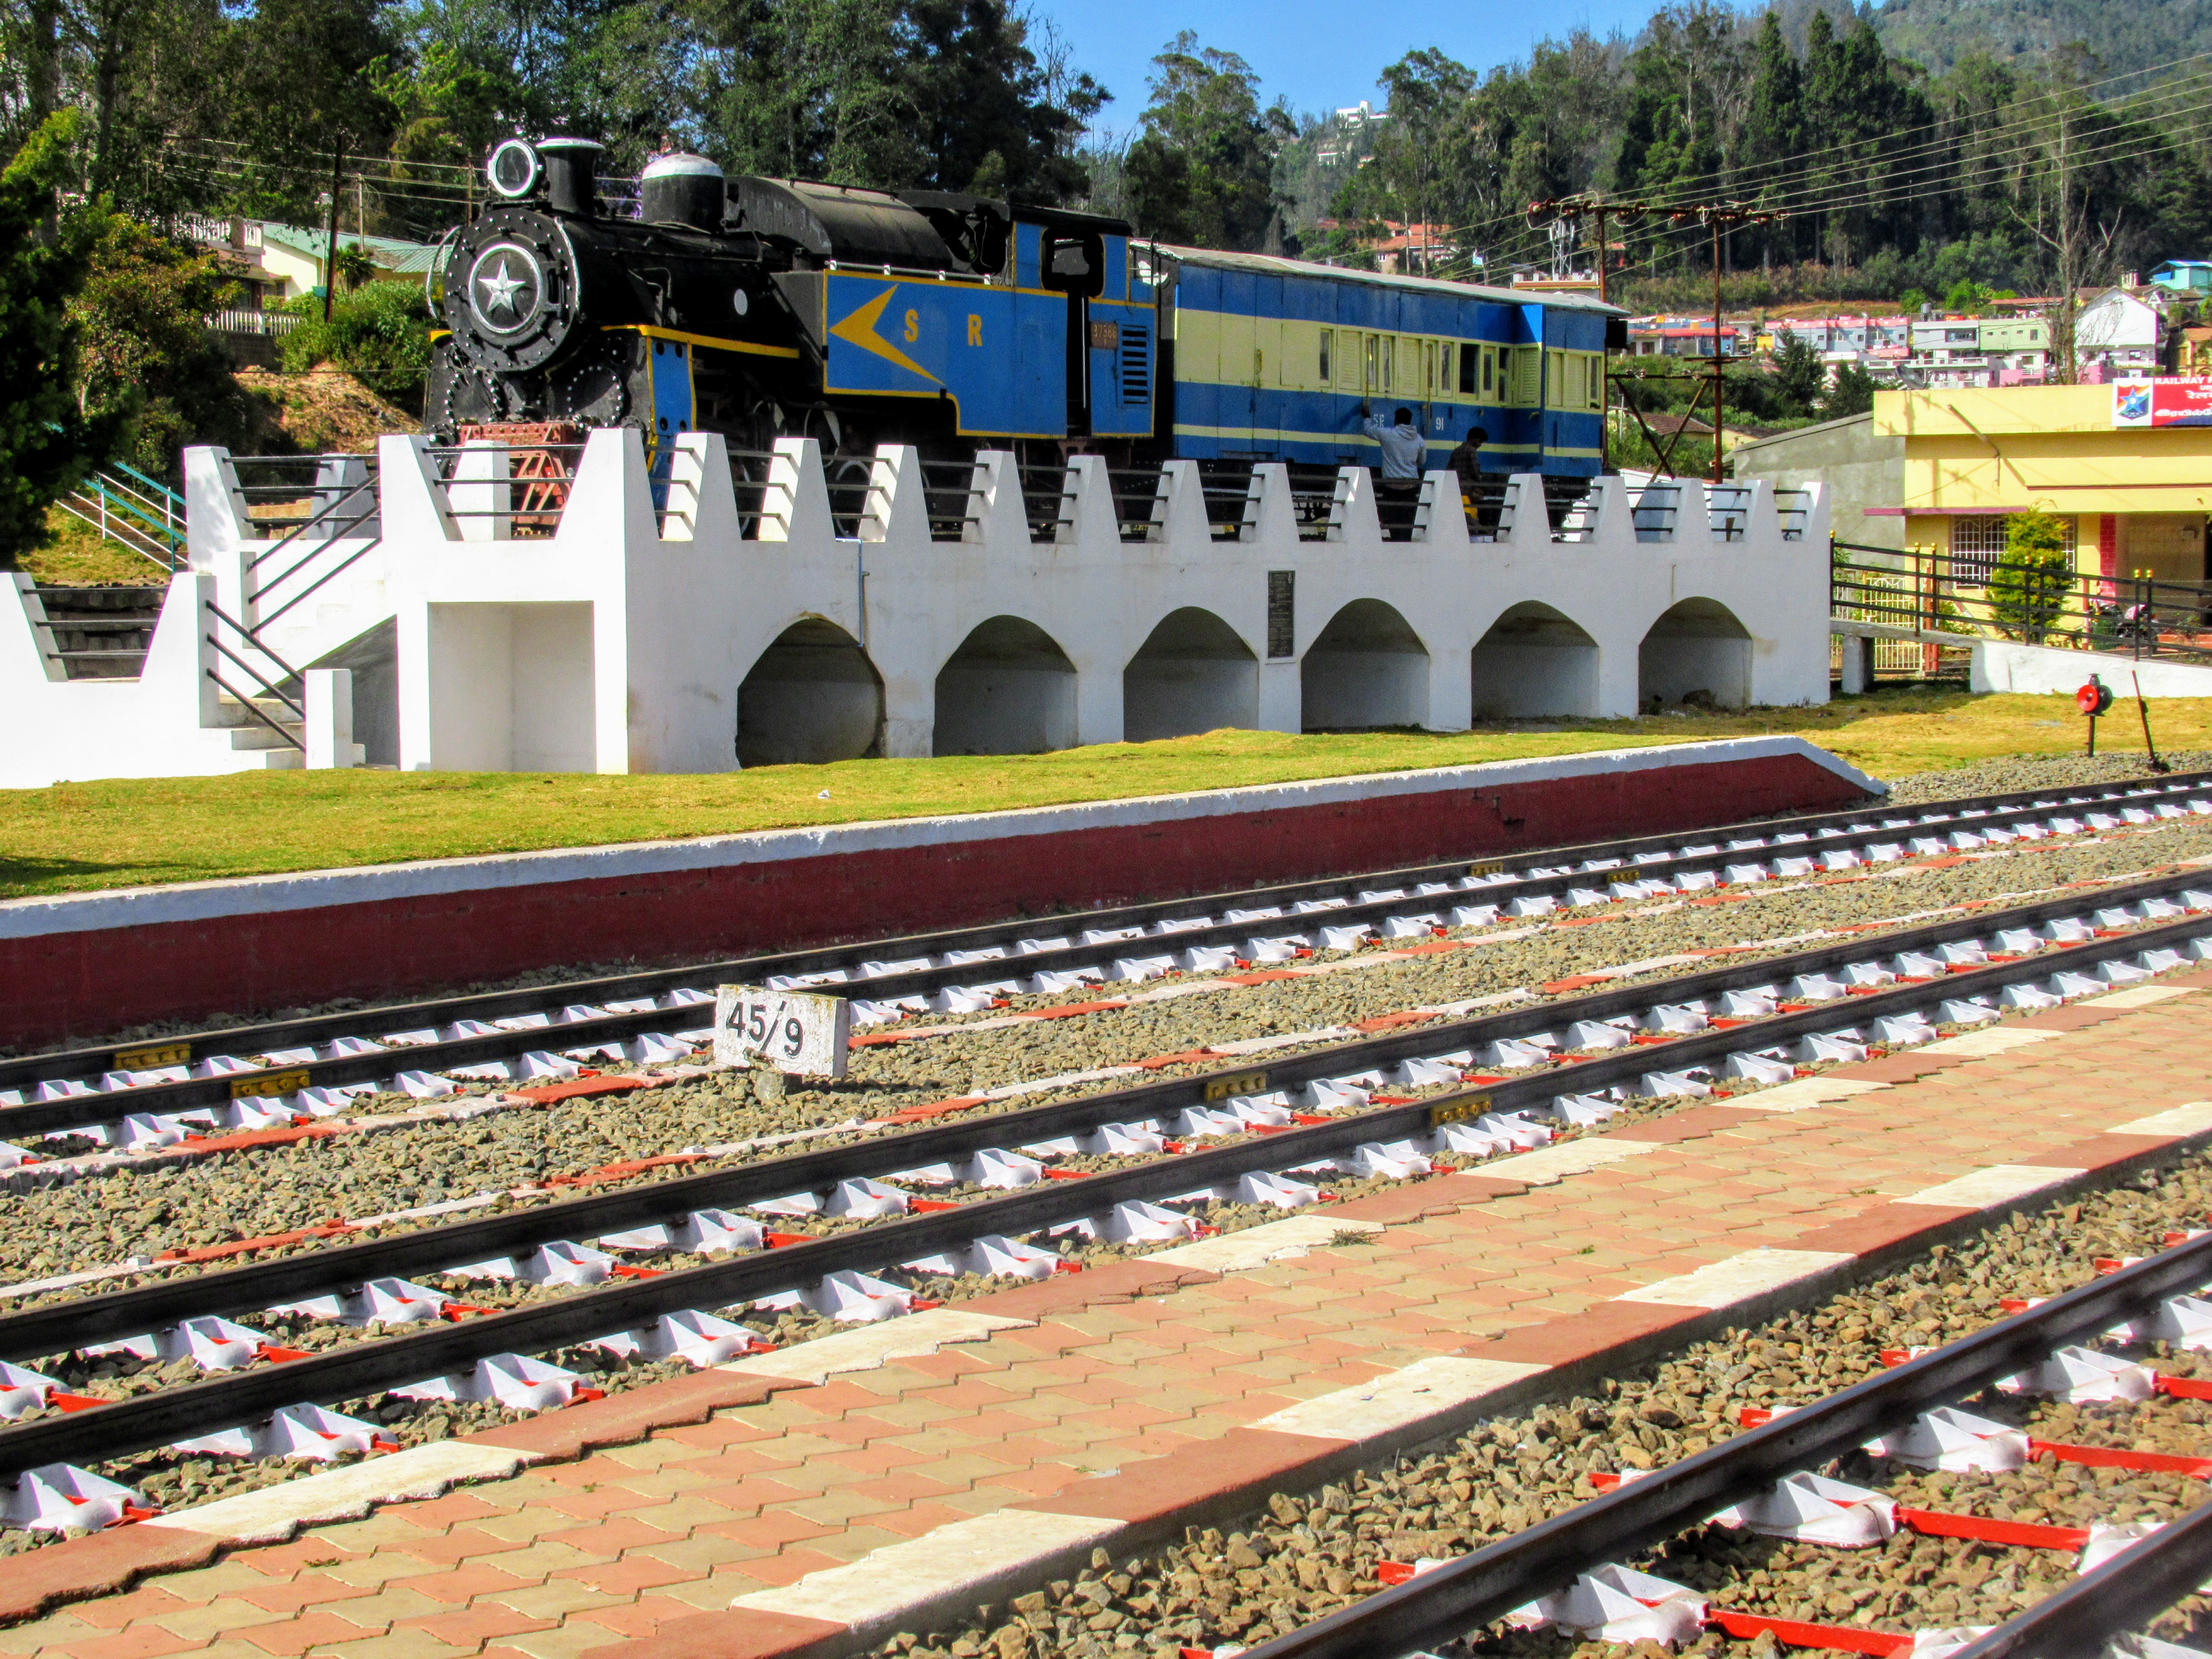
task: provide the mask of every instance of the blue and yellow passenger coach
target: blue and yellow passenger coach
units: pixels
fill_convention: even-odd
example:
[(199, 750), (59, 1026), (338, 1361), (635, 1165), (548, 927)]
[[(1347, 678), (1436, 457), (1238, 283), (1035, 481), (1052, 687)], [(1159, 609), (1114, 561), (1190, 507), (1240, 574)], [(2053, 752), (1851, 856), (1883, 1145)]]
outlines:
[(1161, 247), (1158, 252), (1164, 337), (1170, 341), (1172, 453), (1196, 459), (1262, 459), (1330, 465), (1373, 463), (1377, 446), (1363, 433), (1362, 404), (1388, 420), (1398, 407), (1410, 408), (1429, 441), (1429, 465), (1438, 466), (1473, 427), (1487, 434), (1481, 454), (1486, 470), (1589, 477), (1601, 471), (1607, 332), (1624, 332), (1620, 309), (1579, 295), (1525, 297), (1506, 289), (1321, 265), (1264, 255)]

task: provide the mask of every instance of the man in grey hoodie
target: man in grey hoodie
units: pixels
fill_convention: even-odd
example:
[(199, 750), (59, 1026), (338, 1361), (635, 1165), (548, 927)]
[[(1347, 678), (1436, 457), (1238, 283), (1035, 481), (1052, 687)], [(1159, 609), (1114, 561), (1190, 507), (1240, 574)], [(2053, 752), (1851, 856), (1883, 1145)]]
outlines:
[(1418, 485), (1424, 471), (1427, 445), (1425, 437), (1415, 425), (1410, 408), (1400, 407), (1395, 411), (1395, 424), (1387, 425), (1363, 402), (1364, 431), (1381, 449), (1379, 477), (1386, 486), (1396, 484), (1401, 493), (1406, 484)]

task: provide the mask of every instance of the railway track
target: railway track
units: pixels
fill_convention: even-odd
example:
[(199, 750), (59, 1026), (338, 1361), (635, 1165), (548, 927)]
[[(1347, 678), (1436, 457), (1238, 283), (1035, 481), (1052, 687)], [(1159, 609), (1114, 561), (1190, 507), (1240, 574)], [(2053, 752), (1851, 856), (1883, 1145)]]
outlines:
[(898, 1637), (880, 1655), (1051, 1653), (1093, 1659), (1115, 1642), (1191, 1659), (1342, 1654), (1594, 1659), (1600, 1654), (2046, 1655), (2046, 1659), (2197, 1659), (2211, 1607), (2197, 1589), (2212, 1573), (2212, 1330), (2192, 1292), (2211, 1281), (2212, 1164), (2202, 1152), (2174, 1167), (2050, 1204), (1752, 1328), (1718, 1333), (1654, 1363), (1586, 1379), (1575, 1395), (1520, 1407), (1311, 1491), (1278, 1491), (1247, 1516), (1126, 1561), (1106, 1558), (952, 1630)]
[[(2212, 1505), (2191, 1499), (2166, 1522), (2074, 1525), (1997, 1516), (2015, 1472), (2035, 1466), (2176, 1486), (2212, 1480), (2212, 1442), (2197, 1412), (2172, 1426), (2199, 1455), (2136, 1449), (2152, 1425), (2212, 1395), (2200, 1365), (2170, 1370), (2169, 1347), (2207, 1348), (2193, 1293), (2212, 1282), (2212, 1235), (2197, 1231), (2139, 1261), (2100, 1262), (2105, 1275), (1938, 1348), (1886, 1350), (1887, 1370), (1784, 1412), (1741, 1409), (1741, 1432), (1665, 1467), (1595, 1478), (1603, 1494), (1500, 1540), (1446, 1562), (1384, 1565), (1380, 1576), (1396, 1586), (1249, 1650), (1249, 1659), (1378, 1659), (1427, 1651), (1532, 1653), (1548, 1650), (1528, 1632), (1626, 1646), (1645, 1641), (1735, 1651), (1734, 1643), (1764, 1643), (1750, 1650), (2068, 1659), (2111, 1653), (2194, 1654), (2169, 1644), (2113, 1647), (2197, 1590), (2212, 1568)], [(2055, 1557), (2081, 1576), (1996, 1626), (1905, 1620), (1784, 1616), (1741, 1566), (1748, 1542), (1788, 1540), (1794, 1557), (1845, 1561), (1857, 1551), (1924, 1562)], [(1984, 1400), (2102, 1403), (2087, 1444), (1978, 1415)], [(1936, 1468), (1984, 1478), (1949, 1483), (1952, 1508), (1927, 1508), (1892, 1487)], [(1856, 1597), (1830, 1591), (1828, 1601), (1848, 1615)]]
[(389, 1092), (434, 1098), (473, 1085), (562, 1081), (598, 1066), (685, 1063), (710, 1037), (714, 987), (726, 981), (848, 990), (862, 1024), (887, 1024), (932, 1011), (957, 1016), (1183, 974), (1234, 974), (1358, 945), (1370, 938), (1408, 939), (1574, 907), (1699, 893), (2185, 817), (2212, 815), (2212, 773), (2089, 787), (1989, 796), (1891, 811), (1876, 809), (1764, 822), (1688, 836), (1635, 838), (1556, 849), (1471, 867), (1464, 861), (840, 946), (364, 1009), (0, 1060), (0, 1145), (22, 1148), (51, 1136), (122, 1148), (171, 1144), (189, 1133), (253, 1129), (346, 1111), (350, 1095)]
[[(2212, 955), (2212, 880), (2186, 872), (1867, 936), (1668, 979), (1384, 1034), (1283, 1059), (757, 1161), (745, 1165), (33, 1307), (0, 1319), (0, 1357), (37, 1380), (13, 1382), (23, 1415), (0, 1431), (0, 1482), (73, 1479), (125, 1453), (222, 1440), (257, 1446), (301, 1412), (458, 1377), (447, 1392), (507, 1382), (507, 1403), (557, 1404), (579, 1386), (537, 1370), (530, 1357), (609, 1338), (684, 1353), (682, 1337), (739, 1332), (716, 1311), (794, 1296), (905, 1294), (872, 1274), (984, 1249), (1034, 1262), (1032, 1238), (1072, 1226), (1172, 1238), (1190, 1230), (1173, 1204), (1230, 1195), (1297, 1208), (1316, 1201), (1330, 1172), (1419, 1177), (1437, 1155), (1479, 1159), (1603, 1117), (1623, 1097), (1698, 1094), (1722, 1078), (1784, 1081), (1803, 1062), (1861, 1058), (1871, 1046), (1912, 1046), (1953, 1028), (2130, 983)], [(52, 1385), (31, 1363), (112, 1341), (165, 1359), (209, 1349), (217, 1364), (205, 1380), (95, 1404)], [(438, 1319), (447, 1297), (400, 1277), (459, 1276), (504, 1261), (508, 1274), (544, 1273), (544, 1294), (508, 1312)], [(246, 1327), (207, 1323), (276, 1308), (379, 1328), (375, 1308), (406, 1330), (294, 1356)], [(795, 1198), (844, 1223), (825, 1234), (749, 1237), (738, 1209)], [(697, 1258), (717, 1235), (727, 1257), (658, 1270), (639, 1267), (633, 1249)], [(1055, 1158), (1082, 1149), (1115, 1153), (1076, 1180), (1052, 1180)]]

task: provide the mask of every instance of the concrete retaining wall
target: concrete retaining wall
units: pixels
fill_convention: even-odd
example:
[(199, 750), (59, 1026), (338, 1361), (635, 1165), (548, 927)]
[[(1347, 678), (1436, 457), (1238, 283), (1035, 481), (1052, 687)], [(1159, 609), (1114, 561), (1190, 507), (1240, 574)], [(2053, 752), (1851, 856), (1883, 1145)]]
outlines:
[(997, 918), (1729, 822), (1759, 814), (1844, 807), (1881, 786), (1799, 738), (1760, 738), (1037, 809), (276, 876), (0, 902), (0, 1043), (50, 1045), (70, 1036), (90, 1038), (147, 1021), (246, 1012), (343, 996), (389, 998), (557, 963), (684, 960), (981, 922)]
[(2126, 655), (2052, 648), (2002, 641), (1976, 641), (1972, 648), (1971, 687), (1975, 692), (2058, 693), (2069, 696), (2095, 673), (2119, 696), (2133, 696), (2138, 684), (2145, 697), (2212, 697), (2212, 667), (2154, 660), (2141, 661)]

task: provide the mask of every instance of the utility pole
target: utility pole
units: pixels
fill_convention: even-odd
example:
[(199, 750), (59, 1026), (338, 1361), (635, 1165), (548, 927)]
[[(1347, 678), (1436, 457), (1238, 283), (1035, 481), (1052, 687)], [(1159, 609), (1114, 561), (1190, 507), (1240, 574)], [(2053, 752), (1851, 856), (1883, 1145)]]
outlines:
[(323, 320), (326, 325), (330, 320), (337, 278), (337, 240), (343, 157), (343, 141), (341, 137), (335, 140), (327, 231)]
[[(1770, 224), (1788, 216), (1779, 211), (1755, 210), (1735, 202), (1720, 202), (1674, 210), (1656, 210), (1644, 202), (1611, 201), (1593, 191), (1574, 197), (1529, 203), (1526, 212), (1532, 227), (1547, 214), (1570, 222), (1588, 212), (1598, 226), (1598, 286), (1601, 302), (1611, 303), (1605, 267), (1607, 216), (1626, 223), (1656, 210), (1664, 210), (1670, 221), (1680, 225), (1694, 220), (1705, 225), (1711, 232), (1713, 273), (1712, 349), (1709, 386), (1698, 387), (1684, 415), (1684, 423), (1662, 444), (1638, 409), (1624, 397), (1624, 407), (1635, 420), (1654, 453), (1658, 471), (1673, 477), (1672, 459), (1690, 416), (1709, 394), (1711, 399), (1714, 445), (1711, 477), (1714, 483), (1723, 482), (1725, 360), (1721, 276), (1722, 232), (1742, 223)], [(1607, 374), (1608, 386), (1620, 384), (1620, 378)]]
[[(1597, 228), (1596, 274), (1600, 303), (1610, 305), (1607, 264), (1609, 248), (1607, 224), (1608, 214), (1616, 215), (1625, 222), (1636, 220), (1650, 210), (1643, 203), (1615, 203), (1595, 191), (1565, 198), (1529, 203), (1526, 212), (1532, 227), (1542, 215), (1551, 214), (1571, 224), (1587, 212), (1594, 218)], [(1601, 469), (1610, 468), (1610, 403), (1615, 379), (1609, 372), (1602, 377), (1607, 393), (1601, 401)]]
[(1671, 216), (1680, 222), (1693, 216), (1704, 222), (1711, 230), (1713, 303), (1713, 358), (1711, 390), (1714, 433), (1711, 482), (1717, 485), (1723, 482), (1723, 395), (1725, 360), (1723, 351), (1722, 287), (1722, 240), (1723, 230), (1745, 223), (1769, 224), (1783, 216), (1777, 213), (1751, 210), (1736, 202), (1711, 204)]
[(1596, 273), (1600, 303), (1610, 304), (1606, 265), (1609, 245), (1607, 239), (1606, 220), (1607, 206), (1602, 198), (1594, 198), (1591, 210), (1595, 216), (1597, 230)]
[(1724, 360), (1722, 326), (1722, 303), (1720, 220), (1717, 214), (1710, 218), (1712, 244), (1713, 331), (1714, 358), (1712, 398), (1714, 422), (1714, 441), (1711, 482), (1718, 486), (1723, 478)]

